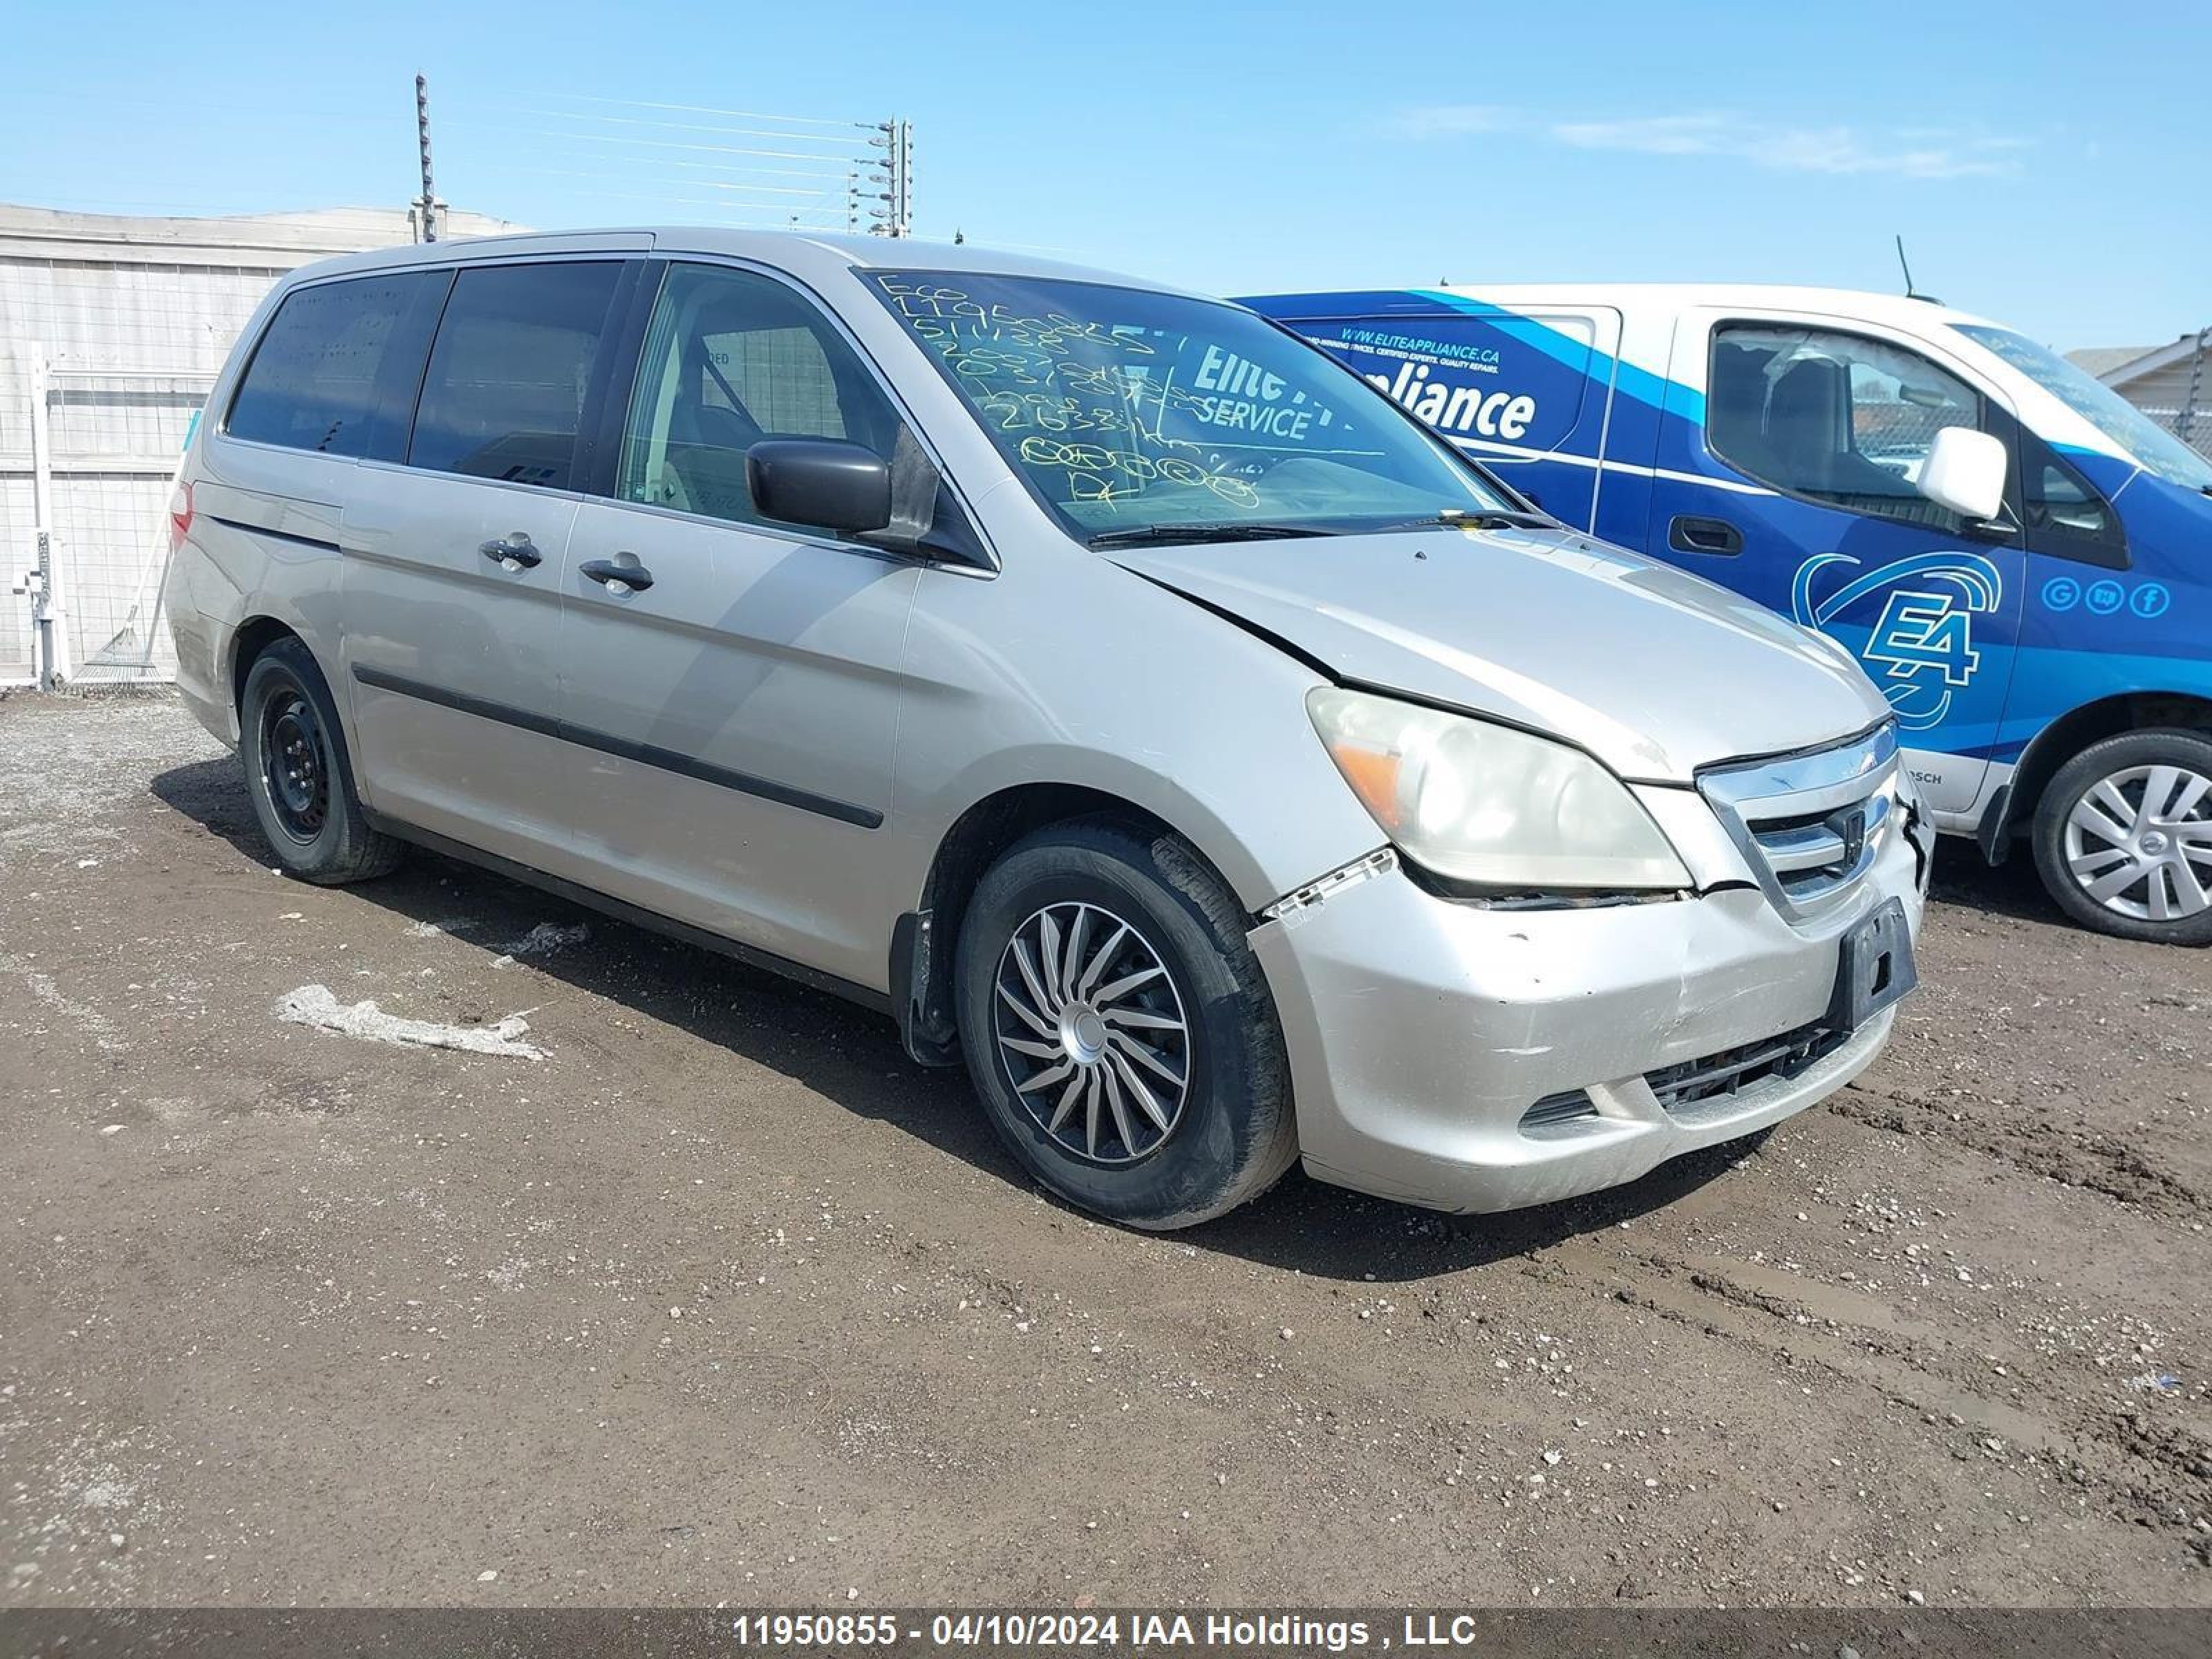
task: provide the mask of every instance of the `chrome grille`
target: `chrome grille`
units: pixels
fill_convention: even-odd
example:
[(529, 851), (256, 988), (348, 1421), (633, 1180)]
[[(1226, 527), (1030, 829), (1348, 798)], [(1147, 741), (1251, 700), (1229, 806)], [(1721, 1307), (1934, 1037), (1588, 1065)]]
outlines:
[(1698, 775), (1699, 786), (1771, 899), (1788, 917), (1808, 916), (1845, 893), (1869, 868), (1899, 823), (1898, 746), (1893, 723), (1839, 744), (1707, 770)]

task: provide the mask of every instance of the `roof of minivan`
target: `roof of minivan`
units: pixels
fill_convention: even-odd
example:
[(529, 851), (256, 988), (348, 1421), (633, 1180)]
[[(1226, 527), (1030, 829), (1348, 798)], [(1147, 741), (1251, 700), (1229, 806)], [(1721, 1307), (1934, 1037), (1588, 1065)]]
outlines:
[[(1410, 295), (1441, 294), (1520, 309), (1563, 305), (1673, 311), (1689, 306), (1766, 307), (1814, 311), (1911, 327), (1932, 321), (1981, 325), (1990, 320), (1931, 301), (1887, 293), (1784, 284), (1584, 283), (1556, 284), (1504, 283), (1492, 285), (1458, 283), (1404, 289)], [(1340, 296), (1308, 293), (1258, 296), (1248, 302), (1273, 316), (1322, 314), (1303, 303)]]
[(467, 239), (385, 249), (319, 262), (302, 275), (447, 262), (503, 252), (592, 251), (719, 254), (754, 260), (804, 278), (858, 268), (959, 271), (1087, 282), (1168, 292), (1184, 292), (1143, 278), (976, 246), (860, 235), (829, 235), (677, 226), (642, 226)]

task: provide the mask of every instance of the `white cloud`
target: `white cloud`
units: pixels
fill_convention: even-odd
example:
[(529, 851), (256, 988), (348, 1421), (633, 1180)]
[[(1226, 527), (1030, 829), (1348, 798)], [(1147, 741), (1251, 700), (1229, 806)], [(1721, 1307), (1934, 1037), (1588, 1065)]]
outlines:
[(1546, 129), (1552, 138), (1577, 148), (1674, 155), (1720, 153), (1728, 146), (1729, 118), (1716, 115), (1686, 115), (1556, 123)]
[(1574, 149), (1665, 156), (1711, 156), (1785, 172), (1840, 175), (1881, 175), (1929, 180), (1993, 176), (2017, 171), (2014, 155), (2027, 140), (1915, 126), (1887, 132), (1841, 125), (1812, 127), (1771, 126), (1726, 112), (1555, 121), (1495, 106), (1419, 106), (1398, 112), (1389, 125), (1401, 137), (1434, 140), (1480, 132), (1525, 131)]
[(1419, 138), (1444, 137), (1504, 130), (1516, 119), (1516, 112), (1506, 106), (1479, 105), (1416, 106), (1399, 112), (1391, 120), (1392, 129), (1402, 136)]

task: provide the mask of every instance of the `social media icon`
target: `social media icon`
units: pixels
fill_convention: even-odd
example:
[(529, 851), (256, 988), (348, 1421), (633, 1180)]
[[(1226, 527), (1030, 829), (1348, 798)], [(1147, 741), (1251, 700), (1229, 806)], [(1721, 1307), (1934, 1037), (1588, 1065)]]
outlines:
[(2124, 591), (2118, 582), (2106, 579), (2090, 586), (2086, 596), (2087, 607), (2094, 614), (2104, 616), (2114, 614), (2121, 608), (2125, 598)]
[(2051, 579), (2042, 590), (2042, 600), (2046, 608), (2056, 612), (2069, 611), (2080, 604), (2081, 591), (2079, 582), (2071, 576), (2061, 575)]
[(2154, 618), (2163, 614), (2170, 607), (2170, 592), (2160, 583), (2148, 582), (2138, 586), (2130, 597), (2130, 606), (2136, 616), (2147, 619)]

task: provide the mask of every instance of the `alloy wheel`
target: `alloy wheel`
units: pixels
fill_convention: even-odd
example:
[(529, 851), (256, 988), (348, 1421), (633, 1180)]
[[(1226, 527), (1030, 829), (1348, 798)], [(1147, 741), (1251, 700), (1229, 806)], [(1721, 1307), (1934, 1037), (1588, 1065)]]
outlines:
[(1163, 957), (1133, 926), (1097, 903), (1070, 901), (1040, 908), (1013, 932), (998, 964), (994, 999), (995, 1036), (1008, 1079), (1030, 1115), (1066, 1151), (1102, 1164), (1134, 1164), (1158, 1151), (1180, 1122), (1190, 1085), (1190, 1038), (1180, 995)]
[(2197, 916), (2212, 906), (2212, 780), (2185, 766), (2158, 764), (2130, 767), (2098, 781), (2075, 802), (2063, 825), (2063, 850), (2067, 867), (2086, 897), (2114, 913), (2140, 921), (2177, 921)]

